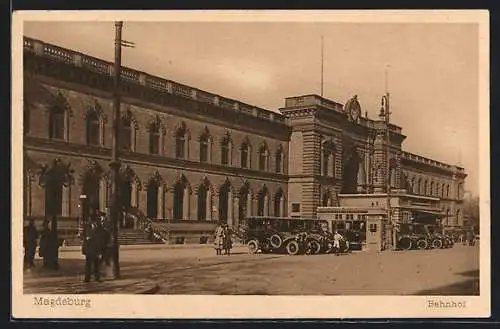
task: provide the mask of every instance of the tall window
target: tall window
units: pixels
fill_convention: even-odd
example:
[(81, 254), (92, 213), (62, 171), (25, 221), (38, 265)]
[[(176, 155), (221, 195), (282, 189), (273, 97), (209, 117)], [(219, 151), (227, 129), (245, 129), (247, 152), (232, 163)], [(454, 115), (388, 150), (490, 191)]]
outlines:
[(230, 150), (230, 142), (229, 138), (225, 137), (222, 141), (221, 146), (221, 164), (223, 165), (227, 165), (229, 164)]
[(208, 133), (203, 133), (200, 137), (200, 142), (199, 140), (200, 146), (200, 162), (204, 163), (208, 161), (209, 157), (209, 137)]
[(431, 182), (430, 185), (430, 193), (428, 193), (432, 196), (434, 193), (434, 182)]
[(448, 184), (446, 187), (446, 197), (449, 197), (450, 191), (450, 187)]
[(65, 109), (61, 106), (54, 106), (50, 108), (49, 117), (49, 139), (64, 139), (65, 117)]
[(149, 135), (149, 153), (152, 154), (159, 154), (160, 148), (160, 132), (159, 125), (155, 123), (154, 123), (150, 126)]
[(268, 167), (268, 150), (266, 146), (264, 145), (262, 145), (259, 150), (259, 170), (262, 171), (266, 171)]
[(121, 120), (120, 129), (120, 133), (119, 137), (120, 141), (120, 148), (123, 150), (131, 151), (132, 141), (132, 130), (131, 121), (130, 119), (126, 117), (122, 117)]
[(248, 168), (249, 166), (249, 146), (245, 141), (241, 146), (241, 167), (244, 168)]
[(427, 195), (428, 191), (428, 182), (426, 181), (424, 181), (424, 189), (423, 194), (426, 195)]
[(283, 152), (281, 148), (281, 147), (276, 151), (275, 160), (275, 167), (276, 173), (281, 173), (282, 171), (283, 159)]
[(92, 111), (88, 113), (86, 120), (87, 145), (99, 145), (100, 143), (100, 127), (99, 118), (96, 112)]
[(177, 129), (176, 134), (176, 157), (179, 158), (185, 158), (186, 156), (186, 152), (185, 148), (186, 144), (186, 130), (184, 126), (182, 126)]
[(322, 166), (322, 171), (323, 176), (328, 176), (329, 170), (328, 166), (329, 162), (329, 154), (325, 152), (323, 153)]

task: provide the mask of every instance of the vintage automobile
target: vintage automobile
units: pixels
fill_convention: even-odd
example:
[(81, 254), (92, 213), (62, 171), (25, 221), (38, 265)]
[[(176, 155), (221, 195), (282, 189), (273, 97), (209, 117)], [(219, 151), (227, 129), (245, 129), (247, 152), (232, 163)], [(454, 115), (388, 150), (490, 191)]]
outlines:
[(428, 249), (430, 246), (429, 236), (428, 233), (422, 225), (416, 224), (405, 223), (401, 223), (399, 226), (399, 230), (397, 233), (397, 247), (399, 250), (422, 249)]
[(248, 247), (250, 253), (255, 253), (259, 252), (266, 253), (286, 253), (290, 255), (307, 254), (315, 254), (323, 252), (330, 252), (333, 246), (333, 236), (329, 237), (332, 234), (321, 229), (320, 221), (313, 219), (259, 216), (246, 217), (241, 230), (244, 236), (244, 240)]

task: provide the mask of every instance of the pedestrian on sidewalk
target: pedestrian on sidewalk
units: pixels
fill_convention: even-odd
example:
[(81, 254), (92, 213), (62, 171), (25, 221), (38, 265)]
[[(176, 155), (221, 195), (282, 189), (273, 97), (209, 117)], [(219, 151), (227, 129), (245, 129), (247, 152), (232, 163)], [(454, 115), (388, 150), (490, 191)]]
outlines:
[(230, 252), (232, 248), (232, 239), (231, 234), (232, 234), (231, 230), (227, 224), (224, 224), (223, 227), (224, 234), (223, 235), (223, 242), (225, 253), (226, 255), (230, 255)]
[(37, 230), (34, 224), (34, 220), (30, 219), (28, 225), (24, 228), (23, 241), (24, 248), (25, 252), (24, 261), (26, 268), (30, 268), (34, 266), (34, 259), (36, 251), (37, 244), (38, 234)]
[(334, 236), (334, 244), (335, 254), (338, 256), (340, 253), (340, 243), (343, 238), (341, 234), (336, 230)]
[(216, 227), (214, 241), (214, 246), (216, 251), (216, 255), (220, 255), (222, 254), (222, 250), (224, 246), (224, 231), (223, 227), (220, 222)]
[[(57, 238), (57, 234), (49, 227), (49, 220), (46, 219), (43, 224), (43, 228), (41, 234), (40, 241), (39, 256), (43, 258), (43, 267), (49, 269), (58, 270), (58, 254), (59, 242)], [(55, 219), (53, 217), (53, 222)]]
[(83, 226), (82, 239), (83, 237), (82, 252), (85, 256), (85, 273), (84, 282), (89, 282), (93, 272), (95, 281), (100, 282), (100, 262), (101, 264), (100, 256), (103, 254), (106, 243), (104, 236), (104, 228), (95, 210), (91, 208), (89, 215)]

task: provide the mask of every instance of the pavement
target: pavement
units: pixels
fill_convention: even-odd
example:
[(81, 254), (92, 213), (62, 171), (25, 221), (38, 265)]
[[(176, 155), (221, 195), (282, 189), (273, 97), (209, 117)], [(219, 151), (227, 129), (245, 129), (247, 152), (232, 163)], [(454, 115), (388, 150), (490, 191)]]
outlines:
[(156, 248), (122, 249), (120, 256), (122, 278), (118, 280), (106, 280), (101, 283), (82, 283), (84, 261), (80, 251), (71, 251), (60, 253), (61, 271), (51, 273), (38, 269), (25, 273), (25, 293), (111, 293), (134, 294), (140, 293), (171, 294), (261, 295), (479, 295), (479, 247), (456, 246), (450, 249), (430, 250), (370, 252), (355, 252), (339, 256), (331, 255), (292, 256), (276, 254), (248, 254), (246, 247), (240, 246), (233, 248), (232, 255), (216, 256), (213, 248)]
[(103, 268), (101, 282), (92, 281), (88, 282), (83, 282), (84, 276), (84, 269), (85, 263), (83, 259), (59, 259), (59, 269), (56, 271), (43, 268), (40, 260), (35, 260), (35, 268), (25, 269), (23, 279), (23, 294), (98, 294), (102, 293), (111, 294), (154, 294), (159, 290), (159, 286), (154, 280), (150, 280), (143, 277), (133, 277), (127, 274), (127, 268), (121, 268), (121, 277), (113, 281), (106, 272), (110, 273), (109, 268)]

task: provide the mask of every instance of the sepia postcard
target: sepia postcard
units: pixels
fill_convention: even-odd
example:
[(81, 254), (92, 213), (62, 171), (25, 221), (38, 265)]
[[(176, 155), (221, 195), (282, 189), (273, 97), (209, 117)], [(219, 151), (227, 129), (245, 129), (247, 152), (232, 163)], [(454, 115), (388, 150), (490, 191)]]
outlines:
[(490, 317), (489, 16), (487, 11), (436, 11), (26, 11), (13, 13), (12, 70), (12, 314), (13, 318), (233, 319), (438, 318)]

